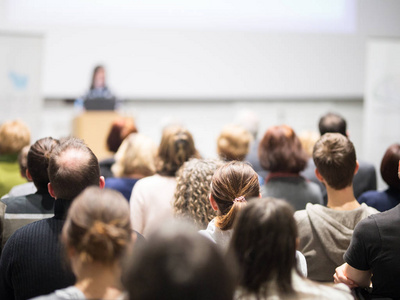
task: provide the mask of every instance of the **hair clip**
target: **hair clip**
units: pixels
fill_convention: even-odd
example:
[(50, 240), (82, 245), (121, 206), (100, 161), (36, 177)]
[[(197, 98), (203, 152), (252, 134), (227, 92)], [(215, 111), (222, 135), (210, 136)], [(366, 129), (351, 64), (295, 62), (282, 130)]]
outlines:
[(235, 197), (234, 202), (246, 202), (246, 200), (244, 196), (241, 196), (236, 198)]

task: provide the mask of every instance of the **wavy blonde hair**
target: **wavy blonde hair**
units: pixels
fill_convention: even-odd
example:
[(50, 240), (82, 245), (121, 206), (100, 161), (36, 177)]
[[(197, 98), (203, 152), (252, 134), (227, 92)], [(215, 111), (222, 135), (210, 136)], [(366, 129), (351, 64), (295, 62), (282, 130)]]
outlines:
[(140, 174), (146, 176), (152, 176), (155, 172), (155, 159), (157, 147), (155, 143), (148, 137), (138, 133), (132, 133), (123, 141), (115, 156), (116, 162), (111, 169), (115, 177), (127, 177), (132, 174)]
[(211, 220), (216, 216), (216, 212), (212, 208), (209, 202), (210, 186), (213, 174), (223, 163), (222, 161), (211, 159), (192, 159), (184, 163), (177, 173), (177, 185), (175, 194), (174, 209), (175, 216), (185, 218), (192, 222), (200, 229), (204, 229)]
[(233, 124), (231, 125), (226, 125), (222, 130), (217, 140), (217, 151), (219, 156), (223, 159), (229, 161), (236, 160), (243, 161), (249, 151), (250, 144), (253, 139), (252, 135), (244, 128), (242, 126)]
[(18, 154), (25, 146), (29, 146), (30, 142), (30, 131), (27, 125), (23, 122), (19, 120), (14, 120), (12, 121), (7, 121), (3, 123), (0, 127), (0, 154)]

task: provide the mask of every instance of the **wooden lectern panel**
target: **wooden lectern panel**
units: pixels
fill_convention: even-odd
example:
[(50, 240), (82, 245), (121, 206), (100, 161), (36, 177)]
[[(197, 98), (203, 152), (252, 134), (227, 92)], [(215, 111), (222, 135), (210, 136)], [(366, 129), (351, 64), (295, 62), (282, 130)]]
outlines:
[(107, 150), (106, 143), (107, 136), (110, 130), (111, 125), (114, 120), (120, 117), (120, 115), (113, 111), (88, 111), (90, 112), (85, 112), (73, 119), (73, 136), (84, 140), (85, 142), (91, 149), (95, 154), (99, 160), (110, 157), (114, 154)]

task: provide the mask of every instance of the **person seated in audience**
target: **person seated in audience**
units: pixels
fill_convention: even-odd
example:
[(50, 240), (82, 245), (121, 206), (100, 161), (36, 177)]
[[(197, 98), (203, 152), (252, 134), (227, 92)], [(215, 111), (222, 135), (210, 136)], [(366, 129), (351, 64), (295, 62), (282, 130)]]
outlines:
[(252, 140), (252, 136), (247, 130), (240, 126), (231, 124), (233, 125), (226, 125), (222, 130), (217, 140), (217, 152), (219, 156), (222, 160), (229, 161), (234, 160), (243, 161), (248, 153), (250, 144)]
[(178, 126), (169, 126), (164, 129), (156, 158), (156, 174), (139, 180), (135, 185), (132, 192), (130, 201), (132, 228), (146, 237), (151, 231), (160, 228), (165, 220), (173, 217), (173, 207), (174, 195), (176, 187), (176, 173), (183, 163), (192, 158), (199, 156), (195, 146), (193, 138), (190, 132), (185, 128)]
[(8, 193), (13, 186), (28, 182), (25, 178), (21, 177), (18, 162), (18, 155), (23, 148), (30, 145), (30, 130), (24, 123), (18, 120), (6, 121), (0, 127), (0, 197), (1, 197)]
[(18, 156), (18, 163), (21, 177), (26, 179), (28, 182), (17, 185), (12, 188), (11, 189), (7, 194), (2, 197), (1, 198), (1, 199), (9, 197), (15, 197), (22, 196), (35, 193), (37, 190), (32, 180), (28, 178), (26, 174), (27, 166), (27, 158), (30, 147), (31, 146), (25, 146), (20, 152)]
[(75, 278), (72, 272), (64, 268), (63, 261), (61, 254), (62, 245), (59, 238), (64, 224), (67, 211), (74, 198), (88, 186), (97, 186), (104, 187), (104, 178), (100, 176), (99, 166), (97, 158), (81, 139), (69, 138), (60, 141), (60, 144), (53, 149), (50, 155), (48, 170), (49, 183), (48, 187), (50, 195), (56, 199), (54, 206), (54, 217), (38, 221), (24, 226), (16, 231), (9, 239), (5, 245), (0, 260), (0, 299), (29, 299), (36, 296), (48, 294), (58, 289), (67, 287), (75, 283)]
[(306, 257), (308, 269), (308, 278), (316, 281), (333, 282), (332, 275), (336, 267), (344, 263), (343, 256), (349, 245), (354, 228), (359, 221), (374, 213), (378, 213), (377, 210), (364, 204), (360, 205), (354, 196), (352, 182), (354, 175), (358, 169), (358, 164), (354, 147), (351, 141), (346, 137), (338, 133), (325, 133), (314, 146), (313, 157), (316, 167), (316, 176), (326, 187), (328, 198), (327, 207), (317, 204), (307, 204), (306, 209), (295, 213), (295, 217), (299, 231), (300, 245), (299, 249)]
[(234, 270), (227, 262), (222, 254), (212, 242), (194, 232), (185, 223), (169, 224), (150, 236), (148, 240), (136, 249), (131, 258), (122, 281), (128, 293), (127, 300), (164, 299), (185, 300), (189, 299), (204, 300), (232, 300), (235, 282), (233, 274)]
[(398, 163), (400, 159), (400, 144), (392, 144), (386, 151), (382, 159), (380, 169), (381, 174), (382, 178), (388, 186), (387, 190), (381, 191), (368, 191), (364, 193), (357, 199), (360, 203), (364, 203), (377, 209), (382, 212), (390, 209), (396, 206), (400, 203), (400, 181), (398, 177)]
[(115, 155), (116, 162), (112, 165), (112, 170), (114, 177), (106, 178), (105, 185), (106, 188), (110, 188), (121, 192), (128, 201), (130, 200), (131, 194), (133, 187), (139, 179), (149, 176), (154, 175), (155, 171), (155, 164), (154, 160), (156, 155), (156, 145), (151, 139), (143, 135), (136, 133), (132, 133), (122, 143)]
[[(400, 291), (399, 279), (400, 277), (400, 260), (398, 259), (400, 246), (400, 204), (393, 208), (384, 212), (372, 215), (359, 222), (355, 228), (350, 244), (344, 256), (345, 263), (335, 269), (334, 280), (335, 283), (343, 283), (356, 290), (356, 295), (360, 295), (359, 299), (399, 299)], [(399, 163), (398, 175), (400, 179), (400, 162)]]
[[(127, 117), (120, 117), (114, 121), (111, 125), (109, 133), (106, 140), (106, 145), (108, 150), (113, 153), (116, 153), (125, 138), (132, 133), (137, 133), (138, 131), (135, 124), (133, 118)], [(111, 170), (112, 165), (115, 163), (115, 159), (113, 155), (112, 157), (104, 159), (99, 162), (101, 175), (106, 178), (114, 176)]]
[(217, 168), (221, 166), (222, 162), (218, 160), (208, 159), (191, 159), (184, 163), (182, 167), (178, 170), (177, 177), (177, 184), (175, 194), (174, 209), (175, 217), (182, 218), (195, 225), (199, 229), (205, 229), (210, 221), (216, 216), (216, 212), (212, 208), (209, 201), (210, 187), (212, 177)]
[(124, 299), (124, 295), (121, 280), (121, 261), (132, 244), (132, 239), (136, 239), (136, 235), (132, 236), (129, 209), (129, 205), (120, 193), (112, 190), (102, 190), (97, 187), (88, 187), (72, 203), (62, 230), (61, 239), (71, 268), (77, 279), (75, 284), (66, 288), (57, 290), (51, 294), (34, 298), (35, 300), (70, 299)]
[(299, 210), (304, 209), (307, 203), (318, 204), (322, 204), (322, 195), (318, 186), (314, 183), (308, 181), (299, 174), (305, 167), (307, 162), (307, 156), (296, 134), (292, 128), (286, 125), (272, 126), (267, 130), (259, 145), (259, 154), (260, 162), (263, 168), (270, 172), (266, 179), (264, 184), (261, 189), (261, 193), (263, 197), (275, 197), (284, 199), (293, 206), (295, 210)]
[(59, 141), (49, 137), (38, 140), (31, 146), (27, 156), (27, 167), (26, 174), (29, 179), (33, 181), (37, 189), (37, 192), (32, 194), (16, 197), (9, 197), (1, 200), (0, 205), (6, 205), (5, 216), (5, 221), (3, 233), (3, 246), (10, 236), (19, 228), (32, 222), (46, 218), (51, 218), (54, 214), (54, 198), (49, 194), (48, 187), (49, 179), (47, 171), (51, 151), (59, 144)]
[[(373, 164), (366, 162), (362, 160), (359, 160), (359, 169), (357, 173), (354, 177), (353, 182), (354, 195), (357, 198), (363, 193), (370, 190), (376, 190), (377, 186), (376, 172)], [(347, 123), (345, 119), (338, 114), (334, 113), (328, 113), (320, 118), (319, 123), (319, 131), (321, 136), (327, 132), (334, 133), (339, 133), (349, 138), (349, 135), (347, 129)], [(308, 161), (306, 169), (301, 173), (304, 177), (319, 185), (323, 195), (324, 201), (325, 205), (327, 201), (327, 194), (325, 186), (319, 181), (315, 174), (315, 165), (311, 157)]]
[(229, 253), (237, 260), (239, 277), (238, 282), (239, 286), (234, 299), (353, 299), (349, 289), (344, 284), (332, 287), (317, 284), (302, 277), (296, 268), (296, 247), (298, 243), (296, 223), (293, 217), (293, 209), (286, 201), (272, 198), (264, 198), (255, 200), (250, 200), (248, 205), (243, 209), (238, 218), (229, 248)]

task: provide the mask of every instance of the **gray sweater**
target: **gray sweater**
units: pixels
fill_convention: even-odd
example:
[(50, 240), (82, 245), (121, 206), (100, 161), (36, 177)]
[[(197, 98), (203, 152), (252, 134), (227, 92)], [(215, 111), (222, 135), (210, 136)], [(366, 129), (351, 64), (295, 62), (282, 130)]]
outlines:
[(354, 210), (346, 211), (335, 210), (318, 204), (307, 204), (306, 209), (296, 212), (294, 216), (297, 222), (300, 241), (300, 250), (304, 255), (307, 261), (308, 273), (308, 278), (315, 281), (332, 282), (335, 268), (344, 263), (343, 256), (348, 247), (355, 227), (358, 222), (370, 215), (378, 212), (377, 210), (364, 204)]

